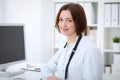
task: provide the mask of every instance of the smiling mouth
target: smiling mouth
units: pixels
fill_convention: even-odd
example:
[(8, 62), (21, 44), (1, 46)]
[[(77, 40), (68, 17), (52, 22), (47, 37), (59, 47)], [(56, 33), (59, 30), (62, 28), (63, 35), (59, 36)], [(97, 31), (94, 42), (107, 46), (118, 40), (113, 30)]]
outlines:
[(62, 29), (61, 32), (67, 32), (69, 30), (67, 29)]
[(62, 31), (67, 31), (69, 29), (62, 29)]

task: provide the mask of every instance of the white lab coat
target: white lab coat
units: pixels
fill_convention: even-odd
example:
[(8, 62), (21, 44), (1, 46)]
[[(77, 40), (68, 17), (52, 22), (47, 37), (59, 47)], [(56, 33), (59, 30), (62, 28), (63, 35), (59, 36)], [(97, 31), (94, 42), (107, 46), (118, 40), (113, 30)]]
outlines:
[[(68, 73), (68, 80), (102, 80), (103, 68), (103, 60), (100, 50), (93, 44), (88, 36), (83, 36), (81, 40), (73, 57), (70, 63)], [(63, 46), (55, 55), (42, 69), (41, 74), (41, 78), (48, 78), (46, 77), (54, 75), (57, 76), (60, 80), (64, 80), (65, 71), (66, 65), (68, 61), (71, 51), (68, 54), (66, 58), (65, 57), (65, 52)]]

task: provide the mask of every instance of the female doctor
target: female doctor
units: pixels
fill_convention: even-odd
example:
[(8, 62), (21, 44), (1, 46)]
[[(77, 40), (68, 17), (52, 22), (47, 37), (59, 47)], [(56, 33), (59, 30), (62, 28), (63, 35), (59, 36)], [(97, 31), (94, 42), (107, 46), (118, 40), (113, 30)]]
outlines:
[(57, 15), (56, 20), (56, 27), (60, 33), (66, 36), (67, 38), (66, 44), (62, 47), (58, 51), (42, 69), (40, 75), (41, 73), (40, 80), (102, 80), (103, 68), (103, 59), (99, 49), (93, 44), (88, 36), (83, 36), (82, 33), (84, 33), (86, 31), (87, 27), (86, 16), (84, 11), (81, 5), (80, 5), (76, 3), (69, 3), (64, 5), (60, 8), (60, 9)]

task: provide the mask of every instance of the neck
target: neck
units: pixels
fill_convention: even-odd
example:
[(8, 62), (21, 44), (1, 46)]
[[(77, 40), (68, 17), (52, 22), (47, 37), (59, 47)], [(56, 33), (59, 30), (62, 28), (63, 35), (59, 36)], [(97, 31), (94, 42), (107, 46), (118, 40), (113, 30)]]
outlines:
[(77, 35), (75, 34), (73, 35), (67, 36), (67, 40), (68, 39), (67, 43), (70, 44), (74, 42), (75, 42)]

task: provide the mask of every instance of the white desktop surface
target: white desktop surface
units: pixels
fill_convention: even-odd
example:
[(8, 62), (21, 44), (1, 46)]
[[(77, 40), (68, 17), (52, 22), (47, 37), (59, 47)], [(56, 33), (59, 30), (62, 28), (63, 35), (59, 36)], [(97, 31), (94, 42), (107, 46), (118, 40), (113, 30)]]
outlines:
[[(25, 72), (15, 76), (9, 77), (0, 77), (0, 80), (40, 80), (40, 72), (34, 71), (25, 70)], [(15, 70), (17, 70), (23, 68), (25, 68), (26, 66), (26, 64), (28, 65), (27, 66), (31, 66), (30, 65), (27, 64), (29, 64), (31, 63), (21, 63), (22, 64), (18, 64), (10, 67), (8, 70), (8, 71), (12, 70), (10, 71)], [(36, 65), (37, 64), (33, 64), (31, 65), (37, 67), (36, 66), (38, 67), (38, 65), (41, 67), (43, 66), (40, 64)]]
[(30, 71), (25, 71), (24, 73), (11, 77), (0, 77), (0, 80), (40, 80), (40, 72)]

